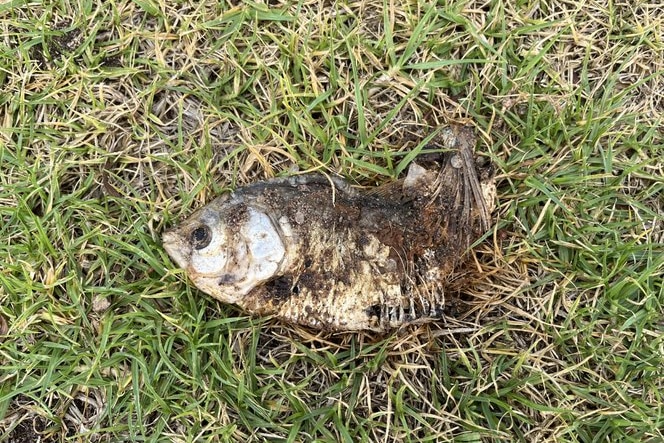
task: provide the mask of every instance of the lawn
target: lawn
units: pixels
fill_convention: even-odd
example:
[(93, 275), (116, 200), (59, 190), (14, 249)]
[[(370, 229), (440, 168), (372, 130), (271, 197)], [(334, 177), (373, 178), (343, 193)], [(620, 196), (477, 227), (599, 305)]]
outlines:
[[(636, 1), (403, 2), (392, 0), (231, 2), (134, 0), (29, 2), (14, 0), (0, 5), (0, 442), (228, 441), (507, 442), (661, 442), (664, 434), (664, 5)], [(498, 199), (494, 225), (474, 250), (472, 264), (482, 275), (458, 295), (467, 303), (456, 319), (400, 329), (388, 335), (320, 333), (266, 318), (253, 318), (196, 290), (161, 248), (161, 233), (222, 192), (266, 178), (310, 170), (339, 174), (357, 185), (376, 186), (398, 178), (435, 128), (452, 123), (474, 125), (479, 151), (497, 165)]]

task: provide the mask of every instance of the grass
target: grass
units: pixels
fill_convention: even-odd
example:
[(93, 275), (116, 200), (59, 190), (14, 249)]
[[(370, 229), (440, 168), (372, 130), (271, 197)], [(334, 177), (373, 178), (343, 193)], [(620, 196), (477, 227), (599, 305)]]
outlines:
[[(45, 441), (539, 441), (661, 441), (664, 437), (664, 180), (664, 6), (637, 2), (432, 2), (356, 1), (190, 2), (56, 0), (44, 4), (13, 1), (0, 4), (0, 324), (0, 441)], [(434, 127), (451, 122), (473, 124), (480, 137), (479, 149), (498, 164), (499, 200), (495, 226), (477, 250), (476, 262), (487, 274), (467, 292), (473, 307), (452, 331), (442, 323), (415, 327), (382, 338), (368, 334), (320, 335), (269, 319), (253, 319), (194, 290), (160, 247), (160, 233), (223, 190), (297, 169), (336, 172), (364, 186), (387, 182), (403, 171)]]

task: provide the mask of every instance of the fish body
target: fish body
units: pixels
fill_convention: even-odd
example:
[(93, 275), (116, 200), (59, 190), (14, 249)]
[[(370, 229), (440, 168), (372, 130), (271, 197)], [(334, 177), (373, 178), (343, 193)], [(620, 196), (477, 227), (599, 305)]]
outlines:
[(405, 178), (379, 191), (357, 190), (339, 178), (329, 178), (319, 174), (308, 174), (269, 180), (249, 185), (223, 195), (202, 208), (179, 226), (165, 233), (163, 239), (165, 249), (199, 289), (224, 302), (235, 304), (248, 312), (258, 315), (274, 315), (288, 321), (324, 330), (368, 330), (385, 331), (405, 324), (441, 318), (446, 306), (446, 280), (455, 271), (470, 244), (488, 228), (488, 216), (492, 203), (487, 195), (493, 183), (489, 173), (479, 170), (472, 155), (474, 139), (467, 129), (463, 128), (452, 134), (456, 150), (432, 160), (411, 164)]

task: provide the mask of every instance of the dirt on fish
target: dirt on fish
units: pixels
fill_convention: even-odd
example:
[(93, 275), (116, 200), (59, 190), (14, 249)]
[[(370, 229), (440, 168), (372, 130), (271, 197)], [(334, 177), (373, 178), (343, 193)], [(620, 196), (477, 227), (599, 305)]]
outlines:
[(339, 178), (310, 174), (268, 180), (240, 188), (209, 203), (179, 226), (164, 234), (164, 247), (198, 288), (214, 297), (257, 315), (275, 315), (287, 321), (325, 330), (366, 330), (385, 331), (408, 324), (442, 319), (449, 306), (449, 284), (467, 257), (469, 246), (490, 227), (495, 191), (492, 165), (474, 155), (475, 138), (470, 128), (455, 126), (441, 129), (438, 145), (450, 152), (421, 156), (411, 164), (405, 177), (382, 187), (367, 190), (354, 188)]

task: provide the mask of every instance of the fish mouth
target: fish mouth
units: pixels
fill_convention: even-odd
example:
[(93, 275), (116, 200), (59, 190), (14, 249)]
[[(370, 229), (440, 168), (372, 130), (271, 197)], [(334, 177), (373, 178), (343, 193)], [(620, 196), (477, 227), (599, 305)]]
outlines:
[(173, 261), (182, 269), (186, 269), (189, 263), (189, 259), (191, 252), (191, 248), (187, 245), (182, 236), (172, 230), (163, 232), (162, 237), (162, 244), (164, 248)]

